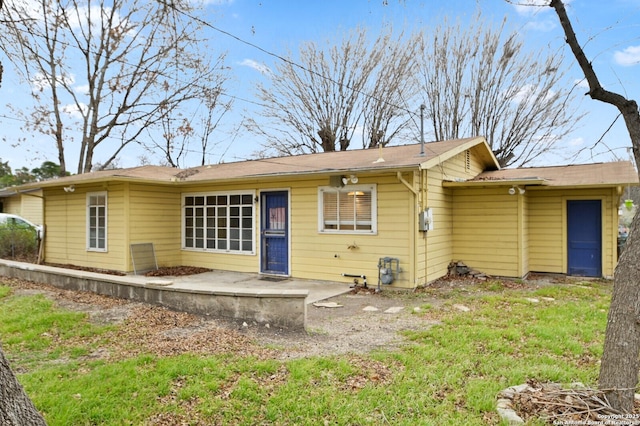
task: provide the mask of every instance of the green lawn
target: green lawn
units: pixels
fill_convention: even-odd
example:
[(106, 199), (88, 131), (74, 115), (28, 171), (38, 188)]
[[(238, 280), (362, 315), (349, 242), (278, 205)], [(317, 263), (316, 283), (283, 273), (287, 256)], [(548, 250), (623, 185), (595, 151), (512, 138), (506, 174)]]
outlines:
[[(158, 424), (299, 425), (474, 425), (501, 424), (495, 410), (496, 394), (502, 389), (531, 379), (566, 383), (579, 381), (592, 386), (597, 377), (610, 294), (610, 282), (575, 282), (552, 285), (533, 290), (509, 290), (495, 282), (485, 285), (482, 292), (450, 292), (443, 303), (425, 305), (418, 315), (426, 315), (442, 323), (427, 330), (406, 332), (406, 344), (400, 350), (357, 355), (283, 360), (226, 354), (206, 356), (194, 354), (161, 357), (144, 353), (113, 362), (87, 357), (96, 347), (108, 345), (118, 326), (91, 325), (85, 314), (58, 309), (42, 295), (16, 296), (10, 287), (0, 285), (0, 339), (4, 350), (25, 389), (50, 425), (154, 425)], [(460, 311), (452, 305), (462, 303), (470, 308), (469, 312)]]

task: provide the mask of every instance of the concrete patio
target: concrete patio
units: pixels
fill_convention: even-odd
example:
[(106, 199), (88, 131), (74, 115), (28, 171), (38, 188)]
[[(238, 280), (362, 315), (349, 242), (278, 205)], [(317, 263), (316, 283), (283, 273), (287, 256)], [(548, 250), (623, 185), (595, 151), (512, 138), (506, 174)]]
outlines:
[(105, 295), (164, 306), (176, 310), (202, 315), (262, 323), (293, 329), (304, 329), (306, 325), (307, 304), (313, 303), (346, 293), (351, 290), (349, 284), (321, 281), (303, 280), (288, 278), (274, 280), (257, 274), (249, 274), (225, 271), (213, 271), (205, 273), (178, 277), (151, 277), (131, 275), (120, 276), (18, 262), (0, 259), (0, 276), (13, 277), (52, 285), (63, 289), (92, 292)]

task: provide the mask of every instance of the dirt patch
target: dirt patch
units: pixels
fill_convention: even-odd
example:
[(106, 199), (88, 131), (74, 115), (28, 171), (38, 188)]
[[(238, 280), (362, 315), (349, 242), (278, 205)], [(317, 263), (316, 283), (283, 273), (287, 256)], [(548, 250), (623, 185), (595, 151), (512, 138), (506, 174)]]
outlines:
[[(377, 350), (392, 350), (407, 342), (401, 332), (412, 330), (423, 330), (439, 323), (428, 315), (428, 306), (440, 306), (454, 292), (482, 293), (485, 282), (472, 278), (441, 279), (424, 288), (411, 292), (387, 290), (377, 293), (372, 289), (357, 288), (350, 293), (330, 299), (332, 307), (307, 305), (307, 332), (298, 332), (262, 324), (224, 319), (216, 319), (179, 312), (156, 306), (84, 292), (64, 290), (51, 286), (22, 280), (3, 278), (3, 283), (12, 286), (18, 294), (42, 293), (64, 308), (87, 313), (90, 320), (99, 324), (125, 324), (110, 335), (98, 337), (110, 343), (96, 352), (95, 356), (113, 359), (134, 356), (142, 352), (154, 353), (160, 356), (184, 353), (201, 353), (205, 354), (229, 352), (271, 358), (284, 359), (343, 354), (362, 354)], [(499, 281), (506, 288), (535, 287), (540, 282)], [(163, 271), (170, 276), (178, 273), (176, 269)], [(184, 272), (196, 270), (180, 267)]]
[(307, 305), (307, 332), (297, 332), (268, 325), (221, 319), (215, 319), (174, 311), (161, 307), (84, 292), (64, 290), (48, 285), (17, 279), (2, 278), (2, 283), (13, 287), (16, 294), (42, 294), (54, 301), (62, 308), (86, 313), (91, 321), (98, 324), (125, 324), (111, 334), (100, 336), (101, 341), (110, 341), (109, 345), (95, 352), (94, 356), (113, 359), (129, 357), (147, 351), (161, 356), (188, 352), (195, 353), (216, 353), (227, 352), (283, 359), (350, 353), (360, 354), (379, 349), (393, 349), (404, 341), (400, 331), (423, 329), (436, 323), (420, 313), (420, 306), (426, 303), (436, 303), (434, 298), (429, 295), (404, 299), (392, 291), (378, 293), (360, 289), (330, 300), (340, 307), (330, 308)]

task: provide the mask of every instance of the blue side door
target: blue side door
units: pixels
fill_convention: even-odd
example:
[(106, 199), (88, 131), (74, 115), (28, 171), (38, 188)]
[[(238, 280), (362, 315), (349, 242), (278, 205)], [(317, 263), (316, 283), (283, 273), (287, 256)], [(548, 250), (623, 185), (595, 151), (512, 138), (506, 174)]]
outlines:
[(270, 274), (289, 275), (289, 252), (288, 231), (289, 227), (288, 218), (288, 191), (274, 191), (272, 192), (261, 192), (261, 272)]
[(568, 264), (568, 274), (571, 275), (595, 277), (601, 277), (602, 273), (602, 225), (601, 200), (567, 200)]

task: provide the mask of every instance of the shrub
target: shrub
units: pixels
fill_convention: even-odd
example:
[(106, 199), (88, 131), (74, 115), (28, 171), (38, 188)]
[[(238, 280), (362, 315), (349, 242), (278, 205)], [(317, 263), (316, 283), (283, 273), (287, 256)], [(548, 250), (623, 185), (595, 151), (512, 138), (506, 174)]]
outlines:
[(34, 229), (30, 229), (19, 227), (9, 224), (0, 224), (0, 257), (14, 259), (25, 260), (37, 255), (38, 245), (37, 231)]

